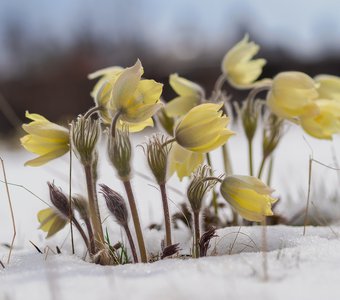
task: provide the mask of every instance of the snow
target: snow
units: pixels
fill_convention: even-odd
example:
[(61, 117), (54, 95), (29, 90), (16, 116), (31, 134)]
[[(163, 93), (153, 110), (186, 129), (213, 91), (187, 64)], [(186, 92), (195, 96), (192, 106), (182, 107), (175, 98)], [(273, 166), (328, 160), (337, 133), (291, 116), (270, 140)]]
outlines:
[[(263, 300), (294, 299), (338, 299), (340, 292), (338, 288), (340, 275), (340, 242), (337, 236), (340, 232), (340, 227), (307, 227), (306, 236), (302, 236), (302, 227), (274, 226), (267, 228), (268, 246), (268, 281), (263, 280), (263, 254), (251, 248), (238, 252), (239, 246), (251, 238), (257, 246), (261, 246), (262, 227), (242, 227), (240, 231), (248, 236), (238, 234), (232, 256), (227, 254), (239, 228), (235, 227), (223, 229), (217, 232), (219, 236), (211, 245), (220, 240), (219, 255), (198, 259), (166, 259), (155, 263), (117, 266), (99, 266), (82, 261), (79, 257), (66, 254), (59, 255), (47, 254), (40, 254), (32, 250), (23, 250), (15, 251), (10, 265), (0, 272), (0, 299), (18, 300), (23, 299), (122, 299), (126, 300), (131, 299), (198, 299), (259, 299)], [(6, 252), (1, 251), (3, 258)], [(229, 234), (229, 238), (222, 238)]]

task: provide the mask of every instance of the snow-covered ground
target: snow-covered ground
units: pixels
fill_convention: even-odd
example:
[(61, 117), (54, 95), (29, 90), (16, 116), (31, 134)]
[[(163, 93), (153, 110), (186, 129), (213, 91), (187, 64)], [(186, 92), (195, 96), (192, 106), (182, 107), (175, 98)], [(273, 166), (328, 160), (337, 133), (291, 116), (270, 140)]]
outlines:
[(212, 241), (211, 252), (218, 243), (218, 254), (224, 256), (214, 256), (198, 259), (167, 259), (150, 264), (144, 264), (104, 267), (87, 263), (74, 256), (66, 255), (40, 254), (32, 250), (15, 251), (11, 264), (6, 269), (0, 271), (0, 299), (18, 300), (23, 299), (104, 299), (145, 299), (149, 300), (186, 299), (204, 300), (209, 299), (227, 299), (231, 300), (252, 299), (270, 300), (305, 299), (339, 299), (340, 295), (339, 283), (340, 273), (340, 242), (338, 236), (340, 228), (308, 227), (306, 236), (302, 236), (302, 229), (282, 226), (268, 227), (267, 234), (268, 249), (267, 256), (267, 267), (268, 279), (264, 281), (264, 254), (258, 251), (262, 244), (262, 227), (240, 228), (233, 227), (217, 231), (219, 236)]
[[(8, 181), (21, 186), (10, 186), (17, 228), (17, 235), (12, 260), (5, 270), (0, 269), (0, 299), (143, 299), (206, 299), (211, 296), (217, 299), (310, 299), (337, 299), (340, 295), (338, 284), (340, 276), (340, 227), (307, 227), (307, 236), (302, 236), (302, 227), (268, 227), (267, 237), (268, 281), (264, 282), (262, 243), (262, 231), (260, 227), (236, 227), (219, 230), (217, 239), (212, 240), (210, 249), (212, 256), (197, 260), (169, 259), (151, 264), (126, 265), (115, 267), (104, 267), (90, 264), (81, 260), (83, 252), (82, 242), (77, 235), (77, 256), (70, 256), (69, 232), (67, 228), (49, 240), (44, 239), (45, 233), (38, 230), (37, 211), (46, 207), (42, 200), (49, 203), (46, 181), (53, 181), (68, 192), (68, 155), (40, 168), (23, 167), (24, 162), (33, 156), (27, 152), (9, 149), (1, 143), (0, 154), (5, 163)], [(277, 212), (288, 218), (305, 207), (308, 176), (308, 160), (312, 149), (314, 158), (334, 167), (340, 141), (337, 136), (333, 142), (325, 141), (321, 142), (303, 135), (301, 130), (292, 125), (279, 147), (275, 157), (275, 166), (272, 186), (281, 199)], [(146, 166), (142, 150), (138, 147), (135, 152), (133, 185), (144, 229), (150, 224), (162, 222), (161, 203), (159, 193)], [(339, 183), (338, 172), (313, 163), (312, 208), (324, 219), (340, 220), (340, 204), (336, 196)], [(247, 174), (247, 148), (243, 136), (239, 134), (228, 142), (235, 174)], [(0, 183), (0, 243), (10, 243), (12, 231), (4, 185)], [(185, 201), (185, 181), (181, 183), (173, 177), (169, 183), (170, 209), (173, 214), (178, 211), (178, 203)], [(124, 190), (107, 161), (102, 161), (99, 183), (104, 183), (125, 194)], [(144, 230), (148, 250), (153, 253), (159, 251), (163, 232)], [(183, 227), (175, 232), (174, 240), (181, 243), (182, 254), (190, 253), (191, 235), (188, 229)], [(82, 170), (74, 160), (72, 187), (74, 193), (85, 193)], [(113, 243), (121, 239), (121, 232), (111, 218), (107, 218), (104, 226), (108, 227)], [(33, 242), (42, 249), (47, 246), (54, 250), (56, 245), (62, 248), (63, 255), (53, 255), (51, 251), (46, 255), (37, 253), (29, 241)], [(222, 162), (219, 151), (214, 151), (213, 164), (217, 174), (222, 173)], [(8, 249), (2, 248), (0, 252), (0, 260), (6, 264)], [(259, 164), (260, 144), (255, 147), (255, 164)], [(142, 143), (147, 132), (135, 137), (135, 144)], [(108, 214), (102, 198), (100, 204), (104, 219)], [(182, 190), (184, 195), (178, 195), (171, 187)], [(141, 178), (140, 173), (146, 174), (150, 179)]]

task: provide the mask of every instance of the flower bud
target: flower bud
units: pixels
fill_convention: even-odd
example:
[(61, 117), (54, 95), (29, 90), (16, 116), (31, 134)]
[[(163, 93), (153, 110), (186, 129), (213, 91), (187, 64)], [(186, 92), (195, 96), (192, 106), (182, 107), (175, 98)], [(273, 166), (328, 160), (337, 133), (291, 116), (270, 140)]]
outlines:
[(219, 180), (218, 178), (209, 180), (204, 180), (209, 176), (210, 172), (210, 167), (206, 165), (204, 165), (199, 167), (193, 175), (193, 179), (189, 185), (188, 189), (187, 190), (187, 196), (193, 212), (198, 212), (197, 213), (201, 210), (202, 202), (206, 192), (212, 189), (216, 184)]
[(263, 141), (262, 145), (263, 157), (268, 157), (276, 148), (281, 138), (283, 129), (283, 119), (280, 118), (272, 114), (270, 114), (267, 119), (263, 130)]
[(72, 201), (73, 207), (79, 214), (81, 218), (81, 219), (86, 220), (84, 219), (89, 219), (89, 211), (88, 202), (84, 197), (80, 195), (75, 195), (77, 196), (72, 196)]
[(95, 149), (99, 138), (100, 132), (99, 124), (98, 120), (94, 120), (90, 118), (84, 118), (83, 116), (79, 116), (76, 121), (72, 121), (71, 134), (73, 146), (73, 150), (76, 155), (83, 165), (87, 166), (92, 164), (95, 157), (94, 156)]
[(154, 134), (149, 140), (146, 146), (146, 153), (148, 164), (150, 168), (158, 183), (159, 184), (165, 183), (167, 179), (168, 156), (171, 148), (171, 144), (166, 144), (168, 139), (163, 135), (161, 134)]
[(243, 128), (245, 132), (247, 138), (250, 142), (253, 139), (257, 128), (258, 118), (261, 106), (261, 104), (260, 100), (254, 100), (249, 98), (245, 101), (244, 102), (241, 109), (239, 109), (239, 116), (241, 117)]
[(108, 148), (108, 155), (111, 162), (117, 171), (119, 177), (123, 180), (129, 179), (131, 171), (130, 163), (132, 154), (131, 149), (131, 145), (129, 137), (129, 132), (127, 126), (123, 126), (122, 129), (115, 128), (115, 136), (109, 135)]
[(128, 212), (126, 204), (122, 196), (107, 186), (103, 184), (100, 185), (101, 189), (101, 193), (103, 194), (108, 208), (115, 218), (117, 223), (123, 227), (127, 226), (128, 222)]
[(64, 193), (52, 183), (48, 182), (47, 184), (48, 184), (50, 195), (50, 199), (53, 205), (65, 216), (69, 218), (71, 213), (71, 217), (73, 214), (71, 211), (68, 199)]

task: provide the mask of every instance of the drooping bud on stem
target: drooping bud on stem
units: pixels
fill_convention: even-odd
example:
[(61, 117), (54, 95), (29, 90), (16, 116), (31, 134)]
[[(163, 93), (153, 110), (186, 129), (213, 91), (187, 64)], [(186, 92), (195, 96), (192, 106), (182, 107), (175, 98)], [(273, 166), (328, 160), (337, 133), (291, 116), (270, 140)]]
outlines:
[(50, 199), (52, 203), (65, 217), (69, 218), (73, 216), (73, 214), (70, 208), (70, 204), (65, 194), (58, 188), (52, 183), (48, 182), (49, 191), (50, 195)]
[(125, 202), (122, 196), (107, 186), (101, 183), (101, 192), (105, 199), (108, 208), (115, 218), (116, 222), (121, 226), (122, 226), (126, 233), (134, 260), (135, 263), (137, 263), (138, 259), (133, 239), (128, 224), (128, 210)]

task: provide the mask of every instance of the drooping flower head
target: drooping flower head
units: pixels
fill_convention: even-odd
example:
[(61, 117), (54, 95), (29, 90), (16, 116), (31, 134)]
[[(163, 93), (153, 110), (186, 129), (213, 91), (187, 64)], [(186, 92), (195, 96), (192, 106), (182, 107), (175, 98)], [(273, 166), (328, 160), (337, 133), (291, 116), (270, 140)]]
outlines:
[(317, 85), (315, 81), (305, 73), (293, 71), (289, 71), (287, 72), (282, 72), (275, 76), (273, 80), (271, 89), (267, 95), (267, 104), (273, 113), (280, 117), (292, 120), (296, 119), (301, 116), (312, 116), (318, 114), (318, 106), (314, 103), (318, 96)]
[(37, 158), (30, 160), (25, 163), (25, 166), (39, 166), (44, 164), (50, 161), (63, 155), (69, 151), (69, 131), (64, 127), (51, 122), (42, 116), (38, 114), (31, 114), (27, 111), (25, 116), (33, 121), (28, 124), (23, 124), (22, 127), (28, 134), (20, 139), (22, 145), (26, 150), (35, 154), (39, 155)]
[(170, 75), (169, 82), (171, 86), (174, 90), (179, 96), (175, 98), (166, 104), (165, 109), (166, 114), (170, 117), (176, 117), (181, 116), (187, 113), (191, 109), (200, 103), (205, 93), (202, 87), (196, 83), (179, 76), (175, 73)]
[(130, 131), (139, 131), (143, 129), (147, 126), (154, 125), (151, 118), (161, 107), (160, 96), (162, 92), (162, 87), (163, 85), (153, 80), (142, 79), (143, 72), (143, 68), (140, 61), (138, 59), (134, 66), (122, 70), (118, 69), (115, 69), (111, 76), (106, 76), (102, 82), (102, 86), (97, 88), (95, 86), (95, 95), (96, 103), (105, 106), (107, 110), (103, 115), (103, 122), (110, 123), (115, 114), (119, 113), (119, 119), (118, 124), (127, 123)]
[(263, 67), (266, 63), (266, 60), (261, 58), (259, 59), (253, 59), (260, 49), (258, 45), (253, 42), (249, 42), (249, 36), (245, 34), (245, 37), (233, 47), (228, 51), (224, 57), (222, 64), (222, 72), (224, 73), (230, 84), (238, 88), (246, 88), (244, 89), (252, 88), (258, 85), (267, 84), (269, 80), (267, 79), (259, 81), (256, 81), (261, 74)]
[(233, 175), (231, 176), (227, 176), (222, 182), (220, 188), (221, 193), (225, 200), (246, 220), (259, 222), (263, 221), (264, 217), (273, 215), (271, 208), (272, 204), (278, 200), (271, 196), (273, 190), (266, 185), (260, 180), (252, 176)]
[(209, 152), (223, 145), (234, 133), (225, 127), (229, 124), (229, 118), (220, 110), (223, 104), (218, 104), (206, 103), (195, 107), (188, 112), (176, 125), (174, 131), (174, 138), (180, 146), (194, 152), (204, 153)]

